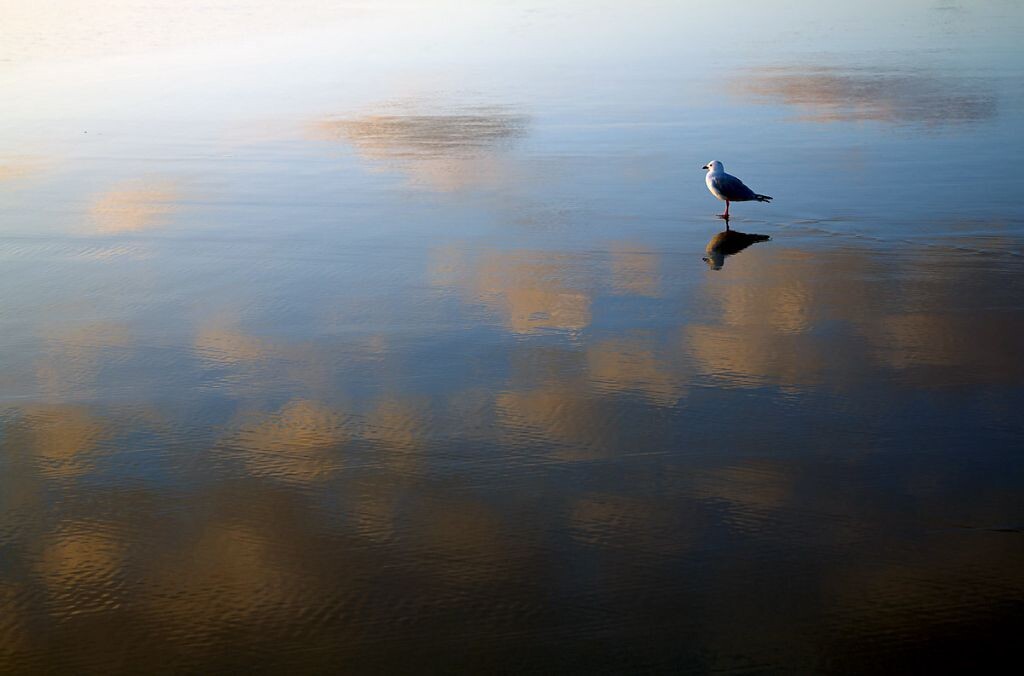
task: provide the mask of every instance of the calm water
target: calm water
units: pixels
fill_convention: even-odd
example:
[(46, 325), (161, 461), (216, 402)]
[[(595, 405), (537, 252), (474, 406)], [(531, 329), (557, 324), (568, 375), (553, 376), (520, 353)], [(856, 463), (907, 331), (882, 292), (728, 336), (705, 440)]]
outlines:
[[(1019, 2), (907, 1), (824, 3), (692, 2), (400, 3), (146, 2), (69, 0), (61, 5), (0, 4), (0, 672), (594, 672), (863, 672), (965, 667), (1015, 649), (1024, 616), (1024, 172), (1024, 9)], [(733, 204), (732, 230), (771, 237), (732, 255), (708, 243), (723, 228), (699, 167), (714, 158), (776, 202)]]

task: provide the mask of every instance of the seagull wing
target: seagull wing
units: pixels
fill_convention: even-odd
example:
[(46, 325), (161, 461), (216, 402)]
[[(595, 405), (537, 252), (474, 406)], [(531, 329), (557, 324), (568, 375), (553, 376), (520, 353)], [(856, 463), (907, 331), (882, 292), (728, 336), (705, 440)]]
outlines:
[(712, 176), (711, 181), (714, 187), (726, 200), (733, 201), (748, 201), (756, 199), (756, 194), (739, 179), (734, 176), (723, 173), (716, 176)]

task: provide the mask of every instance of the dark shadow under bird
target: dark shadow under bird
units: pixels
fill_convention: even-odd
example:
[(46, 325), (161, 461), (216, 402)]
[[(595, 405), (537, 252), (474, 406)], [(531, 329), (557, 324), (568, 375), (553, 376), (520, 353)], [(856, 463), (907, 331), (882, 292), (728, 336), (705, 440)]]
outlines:
[(720, 270), (724, 265), (725, 257), (735, 254), (756, 243), (767, 241), (771, 238), (767, 235), (745, 233), (729, 229), (727, 221), (727, 229), (713, 236), (706, 246), (706, 256), (702, 259), (714, 270)]

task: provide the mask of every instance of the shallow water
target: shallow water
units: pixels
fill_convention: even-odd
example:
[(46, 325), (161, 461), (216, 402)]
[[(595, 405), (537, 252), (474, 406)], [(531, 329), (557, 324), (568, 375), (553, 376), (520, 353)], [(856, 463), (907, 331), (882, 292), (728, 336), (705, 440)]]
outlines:
[[(60, 10), (12, 3), (0, 28), (0, 359), (0, 672), (108, 672), (713, 671), (847, 672), (950, 669), (1011, 651), (1024, 616), (1024, 358), (1024, 218), (1020, 132), (1024, 114), (1023, 10), (1018, 2), (862, 2), (851, 8), (734, 2), (735, 21), (707, 3), (368, 3), (174, 3), (69, 0)], [(729, 255), (706, 249), (723, 225), (699, 167), (714, 158), (775, 202), (733, 204), (732, 230), (771, 237)]]

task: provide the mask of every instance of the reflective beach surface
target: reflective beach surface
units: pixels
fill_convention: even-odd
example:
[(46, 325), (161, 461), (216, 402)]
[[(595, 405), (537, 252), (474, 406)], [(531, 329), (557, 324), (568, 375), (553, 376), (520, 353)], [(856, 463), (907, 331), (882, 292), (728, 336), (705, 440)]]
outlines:
[[(1024, 618), (1024, 51), (1024, 8), (1016, 1), (899, 0), (840, 3), (680, 2), (179, 2), (68, 0), (62, 3), (0, 2), (0, 649), (0, 673), (27, 673), (846, 672), (964, 670), (1014, 650)], [(729, 237), (699, 167), (715, 158), (774, 203), (733, 203)]]

